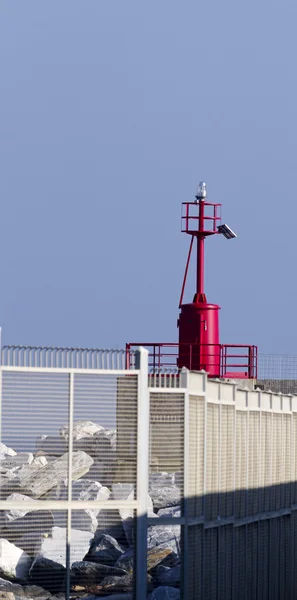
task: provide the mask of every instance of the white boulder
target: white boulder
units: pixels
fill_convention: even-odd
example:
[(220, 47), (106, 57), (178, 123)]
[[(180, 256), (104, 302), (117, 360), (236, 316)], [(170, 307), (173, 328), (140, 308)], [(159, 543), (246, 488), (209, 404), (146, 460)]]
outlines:
[(21, 549), (16, 546), (5, 539), (0, 538), (0, 572), (6, 577), (10, 579), (15, 579), (15, 578), (23, 580), (27, 578), (32, 563), (32, 559)]

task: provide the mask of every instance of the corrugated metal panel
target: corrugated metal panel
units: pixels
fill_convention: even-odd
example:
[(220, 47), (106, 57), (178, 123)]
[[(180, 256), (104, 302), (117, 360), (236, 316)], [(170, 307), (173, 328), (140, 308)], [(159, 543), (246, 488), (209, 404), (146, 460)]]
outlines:
[(219, 514), (221, 518), (233, 516), (234, 506), (234, 484), (235, 462), (235, 439), (234, 435), (235, 427), (235, 407), (228, 405), (222, 405), (221, 410), (221, 432), (220, 436), (221, 440), (220, 455), (220, 495), (219, 502), (220, 506), (219, 510)]
[(235, 494), (235, 511), (234, 516), (238, 518), (246, 516), (247, 485), (247, 481), (248, 449), (247, 445), (248, 433), (248, 411), (242, 411), (236, 410), (236, 466), (235, 485), (236, 489)]
[(259, 477), (260, 457), (259, 446), (260, 424), (260, 413), (249, 411), (249, 420), (248, 443), (248, 486), (247, 509), (247, 515), (253, 515), (259, 513)]
[(203, 583), (204, 578), (203, 567), (203, 557), (204, 535), (204, 527), (200, 525), (189, 527), (188, 550), (189, 555), (188, 560), (188, 571), (186, 585), (187, 592), (189, 600), (204, 600)]
[(232, 577), (233, 555), (233, 527), (232, 526), (223, 526), (219, 528), (219, 536), (218, 541), (219, 545), (218, 554), (219, 561), (218, 572), (218, 593), (217, 598), (221, 600), (230, 600), (232, 597)]
[(203, 556), (203, 598), (207, 598), (210, 600), (217, 600), (218, 576), (218, 529), (216, 528), (205, 529), (204, 535)]
[(204, 397), (199, 397), (191, 396), (189, 402), (189, 480), (188, 484), (189, 500), (189, 519), (203, 515), (204, 498), (203, 500), (204, 484), (204, 458), (205, 450), (204, 446), (205, 406), (205, 401)]
[(206, 520), (210, 520), (214, 519), (218, 516), (219, 506), (219, 461), (220, 439), (220, 408), (218, 404), (214, 404), (208, 403), (207, 408), (206, 435), (207, 435), (206, 444), (206, 469), (205, 478), (206, 482), (205, 499), (205, 511), (204, 513)]
[(259, 469), (260, 469), (259, 476), (259, 512), (266, 512), (270, 510), (270, 490), (272, 482), (272, 439), (271, 435), (272, 421), (272, 413), (266, 412), (261, 412), (260, 437), (261, 442), (260, 446)]

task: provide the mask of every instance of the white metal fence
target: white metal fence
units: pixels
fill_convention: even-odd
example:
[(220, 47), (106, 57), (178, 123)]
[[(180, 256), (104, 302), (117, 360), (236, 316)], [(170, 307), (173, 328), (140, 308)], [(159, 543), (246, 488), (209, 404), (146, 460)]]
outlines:
[(140, 350), (136, 355), (136, 369), (132, 371), (116, 369), (98, 369), (93, 364), (92, 369), (63, 366), (28, 366), (23, 358), (18, 366), (2, 365), (0, 369), (1, 440), (0, 449), (0, 523), (1, 533), (0, 572), (6, 574), (11, 583), (0, 582), (0, 591), (15, 591), (13, 587), (16, 583), (35, 584), (54, 594), (64, 592), (66, 597), (91, 593), (98, 596), (113, 593), (122, 586), (124, 590), (134, 590), (137, 598), (146, 598), (146, 517), (147, 513), (149, 416), (147, 353)]
[(35, 598), (37, 592), (33, 585), (43, 588), (38, 594), (45, 600), (62, 593), (66, 597), (114, 597), (159, 600), (166, 598), (234, 600), (244, 598), (284, 600), (296, 598), (297, 588), (294, 572), (297, 555), (297, 465), (296, 452), (297, 430), (297, 397), (236, 388), (236, 384), (208, 380), (206, 374), (190, 373), (184, 368), (179, 374), (164, 372), (149, 374), (147, 352), (141, 348), (134, 356), (132, 371), (117, 367), (117, 361), (110, 356), (108, 362), (113, 368), (97, 368), (97, 358), (85, 368), (80, 354), (73, 358), (74, 368), (49, 354), (51, 366), (46, 365), (34, 351), (30, 360), (18, 351), (3, 358), (0, 373), (1, 442), (0, 447), (0, 592), (17, 592), (17, 585), (25, 586), (29, 597)]
[[(7, 366), (41, 367), (48, 368), (63, 368), (86, 369), (125, 369), (127, 362), (127, 350), (117, 349), (79, 348), (71, 347), (23, 346), (25, 345), (4, 345), (1, 350), (1, 364)], [(137, 359), (135, 353), (131, 349), (130, 353), (133, 360), (130, 361), (129, 368), (134, 368)]]

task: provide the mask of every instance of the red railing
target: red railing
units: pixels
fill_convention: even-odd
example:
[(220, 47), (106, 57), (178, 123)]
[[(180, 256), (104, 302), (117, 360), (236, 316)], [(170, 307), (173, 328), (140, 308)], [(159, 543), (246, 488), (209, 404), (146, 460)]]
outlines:
[[(217, 372), (217, 376), (222, 378), (243, 379), (257, 379), (258, 375), (258, 352), (257, 346), (247, 345), (224, 344), (214, 345), (203, 345), (203, 356), (207, 358), (207, 363), (213, 367), (212, 370)], [(149, 352), (149, 367), (150, 371), (155, 371), (163, 369), (176, 369), (185, 366), (191, 370), (193, 365), (192, 360), (192, 356), (195, 361), (195, 370), (197, 370), (197, 354), (202, 351), (198, 344), (158, 343), (138, 343), (129, 343), (126, 345), (127, 361), (127, 368), (131, 367), (131, 351), (140, 346), (145, 347)], [(199, 364), (200, 370), (206, 370), (203, 364)]]

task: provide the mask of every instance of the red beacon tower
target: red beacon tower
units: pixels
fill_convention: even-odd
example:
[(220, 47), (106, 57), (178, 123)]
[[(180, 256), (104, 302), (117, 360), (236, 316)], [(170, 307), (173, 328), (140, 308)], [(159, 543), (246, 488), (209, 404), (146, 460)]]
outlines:
[[(221, 204), (207, 202), (206, 182), (199, 182), (194, 202), (182, 202), (182, 232), (189, 234), (191, 239), (187, 262), (184, 276), (179, 306), (180, 312), (178, 321), (179, 333), (179, 343), (178, 366), (185, 366), (194, 370), (204, 369), (211, 376), (218, 377), (220, 373), (221, 359), (221, 351), (219, 335), (219, 313), (220, 307), (216, 304), (208, 304), (204, 288), (204, 244), (207, 237), (218, 234), (222, 234), (228, 239), (238, 237), (226, 224), (221, 225)], [(196, 273), (196, 289), (192, 303), (183, 304), (183, 299), (191, 256), (195, 239), (197, 256)]]
[[(164, 371), (185, 367), (193, 371), (205, 370), (210, 377), (246, 379), (257, 379), (257, 346), (233, 344), (221, 344), (219, 332), (219, 313), (220, 307), (216, 304), (208, 303), (204, 288), (204, 242), (209, 236), (221, 234), (228, 239), (237, 237), (227, 224), (221, 224), (221, 204), (207, 202), (206, 184), (202, 181), (198, 186), (195, 201), (182, 203), (182, 232), (191, 236), (190, 244), (183, 281), (179, 305), (180, 312), (178, 320), (179, 336), (179, 343), (154, 342), (130, 343), (126, 345), (127, 355), (127, 366), (131, 364), (131, 350), (137, 346), (145, 346), (149, 351), (149, 365), (152, 372)], [(192, 303), (183, 303), (184, 293), (188, 275), (189, 267), (194, 245), (196, 245), (196, 288)]]

